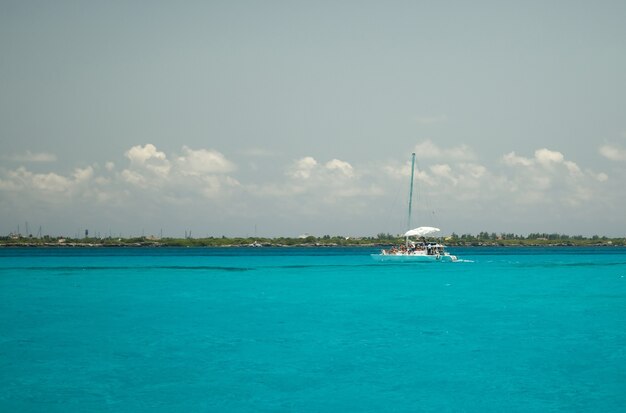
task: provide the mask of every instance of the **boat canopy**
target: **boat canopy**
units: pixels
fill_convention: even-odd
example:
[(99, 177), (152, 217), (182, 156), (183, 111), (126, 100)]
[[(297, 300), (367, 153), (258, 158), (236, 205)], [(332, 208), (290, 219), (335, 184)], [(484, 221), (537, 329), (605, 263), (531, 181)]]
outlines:
[(431, 227), (420, 227), (409, 230), (403, 235), (407, 237), (411, 236), (424, 237), (440, 231), (440, 229), (439, 228)]

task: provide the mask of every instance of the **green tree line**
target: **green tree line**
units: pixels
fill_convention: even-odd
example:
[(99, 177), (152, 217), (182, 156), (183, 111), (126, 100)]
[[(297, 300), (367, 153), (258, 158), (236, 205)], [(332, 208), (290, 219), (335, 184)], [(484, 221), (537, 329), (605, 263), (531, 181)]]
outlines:
[[(0, 237), (0, 246), (91, 246), (104, 247), (129, 246), (207, 247), (246, 246), (366, 246), (395, 244), (403, 242), (402, 235), (386, 233), (380, 233), (375, 236), (353, 237), (332, 235), (297, 237), (228, 237), (224, 236), (197, 238), (179, 238), (131, 237), (127, 238), (111, 237), (97, 238), (93, 237), (83, 238), (53, 237), (49, 236), (37, 237), (30, 236), (26, 237), (13, 234)], [(449, 236), (429, 238), (431, 240), (444, 243), (450, 246), (488, 246), (497, 245), (504, 246), (527, 245), (569, 245), (574, 246), (597, 245), (607, 245), (621, 246), (626, 245), (626, 238), (609, 238), (605, 236), (594, 235), (589, 237), (554, 233), (531, 233), (526, 235), (482, 231), (476, 234), (460, 234), (453, 233)]]

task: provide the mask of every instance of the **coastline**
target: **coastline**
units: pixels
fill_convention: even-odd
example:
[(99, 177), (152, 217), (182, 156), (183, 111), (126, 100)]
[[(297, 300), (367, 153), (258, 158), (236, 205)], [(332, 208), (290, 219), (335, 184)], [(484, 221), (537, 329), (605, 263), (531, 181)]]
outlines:
[[(386, 248), (395, 244), (393, 243), (294, 243), (290, 244), (276, 243), (251, 244), (235, 243), (214, 244), (210, 243), (197, 243), (183, 244), (176, 242), (115, 242), (111, 243), (77, 242), (66, 242), (62, 243), (54, 242), (35, 243), (31, 242), (8, 242), (0, 244), (0, 248), (92, 248), (96, 249), (109, 248)], [(624, 240), (620, 241), (579, 243), (553, 243), (533, 242), (511, 243), (485, 242), (461, 243), (446, 243), (447, 248), (501, 248), (566, 247), (583, 248), (587, 247), (620, 248), (626, 247)]]

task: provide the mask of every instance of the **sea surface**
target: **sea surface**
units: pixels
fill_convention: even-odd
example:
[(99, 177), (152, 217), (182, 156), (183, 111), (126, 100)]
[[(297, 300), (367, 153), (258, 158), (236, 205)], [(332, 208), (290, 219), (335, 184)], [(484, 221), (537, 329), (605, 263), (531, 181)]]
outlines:
[(626, 407), (626, 248), (552, 248), (451, 248), (463, 261), (455, 263), (378, 263), (368, 255), (377, 251), (366, 248), (129, 248), (107, 249), (57, 248), (0, 248), (0, 412), (546, 412), (624, 412)]

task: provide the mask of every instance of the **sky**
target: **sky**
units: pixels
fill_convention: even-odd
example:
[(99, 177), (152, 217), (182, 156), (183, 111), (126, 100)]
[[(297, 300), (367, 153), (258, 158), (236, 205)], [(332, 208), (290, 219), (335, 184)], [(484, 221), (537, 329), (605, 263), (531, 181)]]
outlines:
[(16, 231), (71, 236), (82, 234), (126, 236), (146, 235), (183, 236), (273, 236), (326, 235), (369, 236), (406, 231), (411, 152), (417, 157), (413, 226), (435, 225), (445, 234), (488, 232), (626, 236), (626, 1), (438, 1), (214, 1), (162, 2), (0, 1), (0, 236)]

